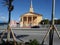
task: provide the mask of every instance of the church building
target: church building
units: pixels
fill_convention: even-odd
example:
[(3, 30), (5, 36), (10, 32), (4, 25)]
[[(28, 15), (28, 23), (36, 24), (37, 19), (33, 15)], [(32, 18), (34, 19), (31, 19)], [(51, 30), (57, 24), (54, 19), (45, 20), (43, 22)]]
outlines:
[(32, 4), (32, 0), (31, 1), (30, 8), (29, 12), (24, 14), (20, 16), (20, 27), (27, 27), (32, 26), (39, 25), (39, 23), (40, 23), (42, 19), (42, 15), (34, 12)]

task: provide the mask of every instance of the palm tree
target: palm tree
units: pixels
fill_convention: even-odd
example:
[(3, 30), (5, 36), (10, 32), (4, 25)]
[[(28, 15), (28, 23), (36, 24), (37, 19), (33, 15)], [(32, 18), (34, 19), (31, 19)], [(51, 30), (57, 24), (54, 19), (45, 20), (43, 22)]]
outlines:
[(8, 28), (7, 26), (8, 33), (7, 38), (7, 42), (9, 42), (10, 34), (10, 30), (12, 32), (14, 43), (14, 45), (16, 45), (15, 37), (9, 25), (11, 20), (11, 12), (14, 8), (12, 4), (13, 0), (2, 0), (4, 1), (4, 5), (8, 7), (9, 16), (8, 23)]
[(9, 14), (8, 25), (10, 23), (11, 17), (11, 12), (14, 8), (14, 6), (12, 4), (13, 0), (2, 0), (4, 1), (4, 5), (8, 7)]

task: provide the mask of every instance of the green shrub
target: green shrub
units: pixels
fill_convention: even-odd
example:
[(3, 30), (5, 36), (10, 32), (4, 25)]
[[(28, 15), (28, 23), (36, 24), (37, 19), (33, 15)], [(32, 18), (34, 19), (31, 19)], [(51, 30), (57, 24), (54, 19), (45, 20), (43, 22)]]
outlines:
[(39, 45), (39, 43), (35, 38), (34, 40), (30, 40), (29, 43), (29, 45)]

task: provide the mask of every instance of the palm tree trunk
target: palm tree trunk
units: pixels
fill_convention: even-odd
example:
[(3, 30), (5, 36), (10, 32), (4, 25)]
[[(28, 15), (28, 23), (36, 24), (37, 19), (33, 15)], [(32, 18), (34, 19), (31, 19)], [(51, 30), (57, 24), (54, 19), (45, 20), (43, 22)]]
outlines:
[(10, 28), (9, 30), (10, 26), (11, 16), (11, 10), (10, 9), (11, 3), (9, 1), (9, 8), (8, 6), (9, 15), (8, 24), (7, 31), (8, 29), (7, 40), (8, 42), (10, 38)]
[(11, 11), (9, 11), (9, 17), (8, 24), (10, 24), (11, 18)]
[(9, 15), (8, 24), (7, 31), (8, 29), (7, 40), (8, 42), (10, 38), (10, 28), (9, 30), (10, 26), (11, 16), (11, 12), (9, 10)]

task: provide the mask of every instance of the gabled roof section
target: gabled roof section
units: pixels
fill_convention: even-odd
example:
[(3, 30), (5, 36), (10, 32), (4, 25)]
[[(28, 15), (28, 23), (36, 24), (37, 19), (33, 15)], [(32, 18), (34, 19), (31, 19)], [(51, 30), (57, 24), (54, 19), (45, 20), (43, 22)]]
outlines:
[[(24, 13), (24, 14), (19, 17), (21, 17), (28, 14), (29, 13), (35, 15), (42, 16), (42, 14), (40, 14), (33, 12), (26, 12), (28, 13)], [(29, 16), (30, 16), (30, 15), (29, 14)]]

